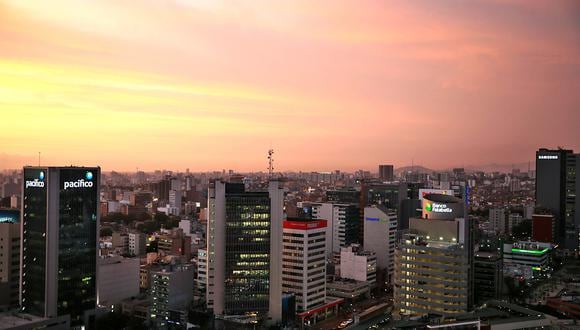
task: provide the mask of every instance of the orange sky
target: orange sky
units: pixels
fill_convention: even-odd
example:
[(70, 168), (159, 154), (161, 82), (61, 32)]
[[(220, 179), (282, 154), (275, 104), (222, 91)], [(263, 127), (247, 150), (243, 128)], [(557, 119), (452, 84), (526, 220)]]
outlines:
[(45, 1), (7, 0), (0, 2), (0, 170), (36, 163), (39, 150), (45, 164), (101, 165), (105, 170), (163, 169), (184, 170), (267, 170), (266, 150), (275, 148), (276, 170), (350, 170), (362, 168), (375, 170), (377, 163), (392, 163), (399, 167), (413, 162), (434, 168), (495, 163), (507, 164), (531, 161), (537, 148), (563, 146), (580, 150), (580, 1), (475, 0), (469, 1), (254, 1), (234, 2), (187, 0), (108, 0), (92, 1), (58, 0)]

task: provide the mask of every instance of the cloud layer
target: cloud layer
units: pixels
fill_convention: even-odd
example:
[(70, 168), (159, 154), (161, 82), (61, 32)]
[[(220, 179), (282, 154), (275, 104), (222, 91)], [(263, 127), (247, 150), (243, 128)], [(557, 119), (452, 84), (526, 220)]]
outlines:
[(21, 167), (24, 158), (34, 162), (40, 150), (46, 162), (57, 164), (98, 164), (107, 169), (131, 170), (136, 168), (265, 170), (267, 148), (275, 147), (278, 170), (312, 170), (374, 168), (379, 162), (407, 165), (411, 160), (432, 167), (528, 161), (539, 146), (580, 148), (580, 4), (576, 1), (406, 1), (370, 2), (300, 1), (277, 2), (161, 1), (51, 1), (50, 7), (38, 1), (12, 0), (0, 4), (0, 136), (3, 154), (1, 167)]

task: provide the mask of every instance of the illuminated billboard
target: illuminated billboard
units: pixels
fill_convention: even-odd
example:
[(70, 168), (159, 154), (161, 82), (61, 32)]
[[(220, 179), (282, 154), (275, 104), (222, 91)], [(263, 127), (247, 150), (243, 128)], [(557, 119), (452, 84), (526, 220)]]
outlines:
[(0, 223), (19, 223), (20, 219), (20, 212), (17, 210), (0, 210)]

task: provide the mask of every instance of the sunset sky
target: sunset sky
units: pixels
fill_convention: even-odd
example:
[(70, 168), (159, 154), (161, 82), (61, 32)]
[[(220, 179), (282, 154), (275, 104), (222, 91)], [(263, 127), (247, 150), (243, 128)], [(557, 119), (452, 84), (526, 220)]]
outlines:
[(35, 164), (40, 150), (44, 165), (100, 165), (105, 170), (168, 169), (261, 171), (267, 168), (267, 149), (275, 148), (276, 170), (334, 170), (375, 169), (379, 162), (407, 166), (412, 162), (433, 168), (499, 163), (507, 164), (531, 161), (537, 148), (562, 146), (580, 151), (580, 2), (551, 0), (395, 1), (298, 1), (112, 0), (89, 1), (67, 0), (0, 0), (0, 169)]

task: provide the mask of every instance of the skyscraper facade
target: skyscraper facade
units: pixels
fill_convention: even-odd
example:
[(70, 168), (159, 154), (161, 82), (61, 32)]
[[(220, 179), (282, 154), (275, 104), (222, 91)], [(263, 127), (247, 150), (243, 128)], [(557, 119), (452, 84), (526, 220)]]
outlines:
[(90, 327), (93, 312), (97, 304), (97, 253), (99, 218), (99, 209), (100, 167), (25, 167), (23, 172), (22, 227), (23, 238), (21, 264), (21, 304), (23, 312), (43, 317), (54, 317), (70, 314), (72, 326), (83, 324)]
[(580, 212), (577, 212), (577, 205), (580, 205), (580, 181), (576, 178), (580, 171), (580, 154), (574, 154), (572, 150), (559, 149), (555, 150), (543, 149), (536, 151), (536, 206), (547, 209), (552, 212), (555, 217), (555, 242), (566, 248), (572, 250), (578, 250), (578, 227), (580, 227)]
[(219, 316), (255, 313), (268, 318), (269, 322), (277, 323), (281, 320), (282, 285), (281, 274), (283, 205), (284, 193), (278, 181), (271, 181), (268, 192), (247, 192), (242, 183), (227, 183), (217, 180), (210, 187), (208, 197), (208, 241), (207, 245), (208, 257), (207, 307)]

